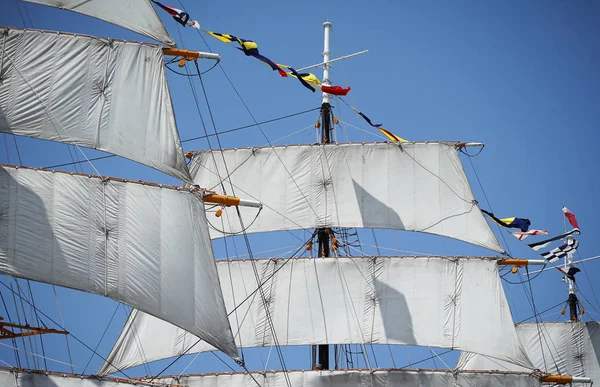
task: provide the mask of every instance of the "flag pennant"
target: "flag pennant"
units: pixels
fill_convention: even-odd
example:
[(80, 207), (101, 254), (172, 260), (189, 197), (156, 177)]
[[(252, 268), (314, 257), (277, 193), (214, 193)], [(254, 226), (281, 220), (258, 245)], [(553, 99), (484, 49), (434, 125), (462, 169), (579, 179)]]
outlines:
[(529, 230), (524, 232), (520, 231), (512, 232), (510, 233), (517, 238), (517, 239), (522, 240), (529, 236), (538, 235), (548, 235), (548, 231), (546, 230)]
[(154, 0), (151, 1), (164, 10), (172, 16), (177, 22), (185, 27), (187, 25), (195, 28), (200, 30), (200, 24), (196, 21), (190, 21), (190, 15), (184, 11), (178, 9), (173, 7), (164, 5)]
[[(291, 76), (297, 78), (302, 85), (313, 92), (315, 92), (315, 88), (309, 84), (309, 81), (305, 78), (310, 78), (310, 76), (314, 76), (313, 77), (318, 80), (313, 74), (308, 73), (300, 74), (293, 68), (289, 66), (283, 65), (279, 65), (286, 68), (288, 68), (291, 72)], [(311, 83), (315, 83), (313, 79)], [(290, 75), (289, 72), (288, 75)]]
[(391, 132), (383, 128), (379, 127), (377, 129), (381, 132), (393, 142), (398, 142), (402, 143), (404, 142), (408, 142), (408, 141), (402, 138), (397, 136)]
[(314, 92), (316, 87), (322, 91), (322, 92), (333, 95), (340, 96), (346, 96), (351, 89), (350, 87), (344, 88), (340, 86), (334, 86), (321, 84), (320, 80), (312, 73), (298, 73), (295, 69), (290, 66), (278, 64), (278, 66), (289, 69), (291, 71), (287, 75), (298, 79), (303, 86), (310, 90)]
[(265, 63), (270, 66), (273, 70), (278, 72), (282, 77), (287, 77), (287, 73), (278, 65), (274, 62), (268, 58), (264, 56), (259, 52), (257, 43), (251, 40), (242, 39), (229, 34), (223, 34), (210, 31), (204, 31), (208, 34), (218, 39), (223, 42), (228, 43), (236, 42), (241, 46), (238, 49), (243, 52), (247, 56), (251, 56)]
[(576, 228), (564, 234), (563, 234), (544, 240), (528, 244), (529, 247), (536, 251), (540, 249), (545, 247), (554, 241), (559, 240), (573, 234), (580, 234), (580, 230)]
[(573, 238), (569, 238), (566, 243), (548, 252), (540, 254), (542, 257), (551, 263), (557, 260), (566, 256), (569, 252), (574, 251), (578, 248), (579, 242)]
[(369, 117), (366, 116), (366, 115), (359, 111), (353, 108), (353, 110), (363, 118), (369, 125), (373, 127), (378, 128), (382, 126), (382, 124), (373, 124)]
[(344, 88), (337, 86), (325, 85), (321, 85), (321, 91), (325, 93), (337, 96), (346, 96), (351, 89), (350, 87)]
[(515, 217), (499, 219), (494, 214), (482, 209), (481, 211), (486, 214), (495, 222), (500, 225), (504, 227), (511, 228), (519, 228), (523, 232), (527, 232), (531, 223), (529, 219)]
[(576, 219), (575, 214), (570, 211), (567, 207), (563, 207), (562, 210), (565, 215), (570, 223), (573, 227), (579, 229), (578, 223)]
[(556, 267), (556, 269), (563, 273), (566, 277), (573, 281), (575, 281), (574, 275), (582, 270), (578, 269), (580, 268), (571, 267), (566, 271), (563, 269), (559, 267)]

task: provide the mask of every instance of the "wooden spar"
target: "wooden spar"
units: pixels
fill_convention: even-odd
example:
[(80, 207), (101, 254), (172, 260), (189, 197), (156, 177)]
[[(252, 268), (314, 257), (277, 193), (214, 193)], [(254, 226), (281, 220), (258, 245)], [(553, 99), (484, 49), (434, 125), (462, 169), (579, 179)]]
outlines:
[(516, 273), (519, 268), (531, 265), (545, 265), (547, 261), (543, 260), (534, 260), (514, 259), (502, 259), (504, 260), (500, 260), (496, 263), (499, 265), (514, 265), (514, 266), (511, 270), (513, 274)]
[(518, 267), (523, 267), (531, 265), (543, 265), (547, 262), (544, 260), (536, 260), (514, 259), (504, 259), (498, 261), (498, 265), (514, 265)]
[(209, 203), (220, 204), (224, 206), (242, 206), (259, 208), (263, 207), (261, 203), (257, 201), (247, 200), (232, 196), (212, 194), (206, 194), (203, 199), (205, 203)]
[(542, 383), (564, 384), (581, 383), (585, 383), (589, 384), (592, 382), (591, 378), (581, 377), (577, 377), (565, 375), (550, 375), (541, 378)]
[(196, 61), (199, 59), (210, 59), (219, 61), (220, 59), (219, 54), (213, 53), (207, 53), (203, 52), (180, 49), (173, 47), (163, 47), (163, 55), (168, 56), (180, 57), (182, 58), (179, 62), (179, 67), (183, 67), (187, 61)]
[(203, 195), (203, 199), (205, 203), (209, 203), (220, 204), (226, 206), (242, 206), (260, 208), (262, 207), (262, 203), (256, 201), (223, 195), (217, 195), (212, 191), (207, 190), (197, 187), (199, 186), (185, 187), (168, 185), (142, 181), (143, 180), (131, 180), (120, 178), (94, 175), (92, 174), (84, 174), (73, 172), (68, 172), (51, 170), (6, 164), (0, 164), (0, 167), (5, 167), (9, 168), (34, 170), (46, 173), (57, 173), (66, 174), (74, 176), (81, 176), (91, 178), (101, 179), (105, 181), (115, 181), (124, 183), (137, 184), (180, 191), (187, 191), (193, 193), (198, 193)]
[[(3, 339), (22, 337), (37, 335), (53, 333), (60, 334), (69, 334), (69, 331), (50, 329), (52, 328), (33, 327), (29, 325), (24, 325), (16, 324), (0, 321), (0, 340)], [(18, 333), (13, 330), (7, 328), (16, 328), (22, 331)], [(3, 320), (3, 317), (0, 317), (0, 320)]]

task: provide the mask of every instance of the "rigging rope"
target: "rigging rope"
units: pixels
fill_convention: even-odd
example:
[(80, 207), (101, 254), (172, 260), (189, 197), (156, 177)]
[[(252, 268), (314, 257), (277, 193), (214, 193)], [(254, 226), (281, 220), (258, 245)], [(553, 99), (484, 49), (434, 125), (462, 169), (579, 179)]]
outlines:
[[(68, 333), (78, 342), (91, 351), (95, 353), (103, 360), (115, 368), (119, 372), (123, 374), (126, 378), (130, 378), (123, 370), (115, 366), (107, 359), (100, 354), (96, 352), (89, 346), (72, 333)], [(37, 307), (33, 307), (37, 310), (37, 312), (41, 314), (51, 322), (57, 326), (62, 330), (66, 330), (63, 325), (59, 324), (53, 319)], [(0, 285), (2, 285), (13, 293), (13, 296), (15, 293), (13, 289), (12, 289), (2, 281), (0, 281)], [(26, 303), (31, 304), (28, 300), (25, 300)]]
[[(105, 329), (95, 348), (94, 347), (94, 352), (97, 351), (97, 350), (101, 343), (113, 320), (120, 305), (120, 303), (117, 303), (117, 305)], [(83, 376), (93, 358), (94, 355), (93, 352), (88, 361), (81, 374)]]
[[(11, 317), (4, 298), (2, 293), (0, 290), (0, 297), (4, 306), (9, 321), (12, 321)], [(15, 357), (16, 363), (18, 368), (22, 368), (21, 365), (20, 359), (18, 355), (18, 351), (16, 349), (15, 351)], [(17, 347), (16, 337), (15, 339), (14, 337), (12, 338), (13, 346)]]

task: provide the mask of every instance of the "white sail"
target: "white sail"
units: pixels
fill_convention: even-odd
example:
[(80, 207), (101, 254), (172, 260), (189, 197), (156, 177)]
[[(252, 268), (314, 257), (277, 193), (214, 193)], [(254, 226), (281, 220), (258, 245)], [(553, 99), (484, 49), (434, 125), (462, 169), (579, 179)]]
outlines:
[[(518, 340), (494, 260), (474, 258), (465, 259), (438, 257), (379, 257), (375, 258), (342, 258), (240, 261), (218, 261), (217, 268), (228, 312), (241, 303), (235, 312), (230, 314), (230, 323), (235, 334), (238, 347), (255, 347), (276, 345), (268, 318), (272, 319), (279, 345), (338, 344), (356, 344), (361, 343), (417, 345), (468, 350), (527, 366), (531, 364)], [(99, 373), (103, 374), (184, 353), (199, 340), (180, 329), (141, 312), (134, 311)], [(189, 353), (214, 350), (210, 345), (200, 341)], [(267, 307), (259, 291), (253, 264), (260, 275)]]
[(185, 190), (72, 174), (3, 166), (0, 169), (0, 273), (71, 288), (106, 296), (165, 320), (201, 337), (232, 357), (236, 356), (237, 352), (227, 318), (206, 223), (203, 201), (199, 195)]
[(164, 43), (168, 45), (174, 45), (173, 41), (149, 0), (23, 0), (25, 1), (54, 7), (72, 11), (97, 18), (133, 31), (150, 38)]
[(177, 129), (164, 67), (162, 49), (154, 45), (104, 39), (60, 33), (8, 28), (0, 29), (0, 132), (52, 140), (102, 150), (139, 162), (186, 181), (190, 180)]
[[(240, 208), (247, 232), (256, 232), (327, 227), (354, 227), (385, 228), (425, 232), (454, 238), (499, 252), (503, 251), (482, 215), (474, 197), (454, 145), (442, 143), (405, 143), (401, 144), (372, 143), (368, 144), (345, 144), (307, 145), (197, 152), (192, 160), (190, 167), (195, 183), (203, 187), (219, 189), (222, 182), (229, 194), (253, 198), (266, 206), (255, 220), (256, 210)], [(209, 219), (215, 228), (228, 234), (242, 231), (235, 210), (225, 210), (221, 221)], [(211, 229), (211, 236), (220, 237), (224, 234)]]
[[(538, 323), (524, 323), (516, 325), (517, 333), (525, 349), (535, 368), (545, 372), (582, 377), (590, 377), (594, 383), (600, 382), (600, 322), (594, 322), (560, 322), (556, 323), (542, 322)], [(522, 371), (518, 366), (488, 358), (477, 354), (467, 353), (461, 353), (458, 364), (461, 369), (472, 370), (492, 369), (499, 370)]]
[[(250, 374), (234, 373), (183, 376), (179, 377), (161, 377), (153, 381), (162, 385), (171, 385), (193, 387), (254, 387), (259, 386), (280, 387), (292, 386), (297, 387), (406, 387), (531, 387), (542, 386), (539, 377), (527, 374), (482, 372), (478, 373), (463, 372), (455, 374), (451, 371), (415, 370), (404, 369), (400, 370), (350, 370), (328, 371), (277, 371), (255, 372)], [(3, 387), (116, 387), (143, 385), (140, 380), (132, 381), (109, 379), (100, 380), (96, 377), (83, 377), (79, 375), (49, 374), (44, 372), (30, 373), (26, 371), (0, 369), (0, 382)]]

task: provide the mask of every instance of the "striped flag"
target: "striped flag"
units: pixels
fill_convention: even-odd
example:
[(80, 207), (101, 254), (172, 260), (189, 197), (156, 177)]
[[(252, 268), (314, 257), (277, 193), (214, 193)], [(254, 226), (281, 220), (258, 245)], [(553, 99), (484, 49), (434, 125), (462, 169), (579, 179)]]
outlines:
[(558, 240), (559, 240), (573, 234), (580, 234), (580, 230), (576, 228), (566, 233), (544, 240), (533, 243), (528, 244), (529, 247), (536, 251), (547, 246), (552, 242)]
[(551, 263), (557, 260), (566, 256), (569, 252), (574, 251), (578, 248), (579, 242), (573, 238), (569, 238), (567, 243), (548, 252), (541, 254), (544, 259)]
[(383, 128), (379, 127), (376, 128), (379, 130), (387, 137), (393, 142), (399, 142), (403, 143), (408, 141), (398, 136), (397, 136), (391, 132)]
[(563, 207), (562, 210), (565, 215), (569, 221), (571, 225), (575, 228), (579, 229), (578, 223), (576, 219), (575, 214), (570, 211), (567, 207)]
[(517, 238), (517, 239), (522, 240), (529, 236), (536, 235), (548, 235), (548, 231), (546, 230), (529, 230), (524, 232), (520, 231), (515, 232), (511, 232), (511, 234)]

